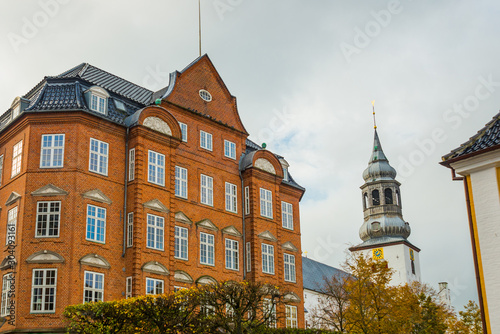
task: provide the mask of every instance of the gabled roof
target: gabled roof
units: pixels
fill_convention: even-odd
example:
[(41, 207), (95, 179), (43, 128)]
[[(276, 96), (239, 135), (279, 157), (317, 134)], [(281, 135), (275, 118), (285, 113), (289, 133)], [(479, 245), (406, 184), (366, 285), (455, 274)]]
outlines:
[(112, 74), (86, 63), (83, 63), (65, 72), (53, 77), (46, 77), (50, 78), (66, 79), (71, 78), (80, 78), (90, 83), (101, 87), (105, 89), (145, 105), (150, 103), (153, 93), (152, 91)]
[(451, 162), (450, 160), (454, 161), (487, 151), (500, 148), (500, 112), (493, 117), (493, 119), (489, 122), (472, 137), (466, 142), (459, 147), (453, 150), (448, 154), (442, 157), (442, 164), (447, 164)]
[(306, 257), (302, 257), (303, 283), (304, 289), (320, 292), (324, 285), (326, 279), (330, 279), (333, 277), (345, 278), (351, 276), (344, 271)]

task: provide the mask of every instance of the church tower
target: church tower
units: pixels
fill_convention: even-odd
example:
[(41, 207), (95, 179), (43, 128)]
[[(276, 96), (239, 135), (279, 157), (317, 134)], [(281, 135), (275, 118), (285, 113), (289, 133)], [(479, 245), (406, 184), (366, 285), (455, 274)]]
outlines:
[(405, 222), (402, 216), (402, 210), (400, 184), (396, 179), (396, 170), (392, 167), (383, 151), (375, 125), (373, 151), (368, 166), (363, 173), (365, 183), (361, 186), (364, 217), (364, 222), (359, 231), (359, 235), (363, 242), (356, 246), (350, 248), (351, 252), (364, 254), (376, 260), (385, 260), (394, 271), (392, 284), (402, 284), (421, 280), (419, 257), (420, 249), (411, 244), (408, 240), (411, 230), (408, 222)]

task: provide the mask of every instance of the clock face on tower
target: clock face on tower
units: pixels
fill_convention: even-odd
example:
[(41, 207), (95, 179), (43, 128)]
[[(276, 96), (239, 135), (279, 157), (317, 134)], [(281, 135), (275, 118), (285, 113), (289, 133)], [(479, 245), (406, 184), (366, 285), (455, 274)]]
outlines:
[(376, 248), (378, 249), (373, 249), (372, 252), (373, 259), (376, 260), (384, 259), (383, 248)]

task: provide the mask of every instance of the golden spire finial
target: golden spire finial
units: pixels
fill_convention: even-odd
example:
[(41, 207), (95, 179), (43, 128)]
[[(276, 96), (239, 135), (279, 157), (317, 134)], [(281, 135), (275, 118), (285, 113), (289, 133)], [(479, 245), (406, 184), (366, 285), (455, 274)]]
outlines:
[(376, 122), (375, 112), (374, 107), (375, 100), (374, 100), (370, 103), (372, 103), (373, 117), (374, 125), (374, 129), (377, 129)]

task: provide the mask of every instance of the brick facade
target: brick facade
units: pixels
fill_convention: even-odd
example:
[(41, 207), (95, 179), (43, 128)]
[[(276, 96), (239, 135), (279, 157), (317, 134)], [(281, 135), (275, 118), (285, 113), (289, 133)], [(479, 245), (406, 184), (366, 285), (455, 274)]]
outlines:
[[(0, 239), (7, 238), (8, 211), (17, 206), (15, 297), (16, 327), (6, 324), (0, 330), (57, 331), (64, 327), (62, 312), (66, 306), (83, 302), (85, 272), (104, 274), (104, 301), (125, 298), (127, 277), (132, 277), (132, 297), (146, 294), (146, 277), (164, 281), (164, 292), (212, 280), (258, 280), (284, 286), (301, 299), (303, 295), (302, 280), (299, 203), (304, 191), (301, 187), (284, 179), (281, 157), (263, 149), (247, 147), (247, 133), (239, 118), (235, 98), (230, 94), (208, 57), (204, 55), (184, 71), (174, 73), (173, 90), (161, 97), (161, 103), (147, 105), (130, 115), (124, 115), (124, 125), (82, 110), (69, 111), (23, 112), (0, 132), (0, 153), (3, 157), (0, 192)], [(31, 312), (33, 269), (57, 269), (55, 310), (45, 313)], [(37, 237), (37, 204), (45, 201), (60, 201), (60, 223), (58, 237)], [(62, 168), (40, 168), (42, 135), (64, 133), (64, 156)], [(104, 241), (87, 240), (87, 213), (89, 206), (106, 209)], [(101, 174), (90, 171), (89, 164), (91, 138), (108, 144), (107, 173)], [(148, 178), (150, 152), (164, 156), (164, 183), (153, 184)], [(148, 215), (163, 221), (163, 247), (148, 246)], [(214, 236), (214, 265), (200, 264), (200, 236), (202, 232)], [(175, 226), (188, 229), (188, 249), (187, 260), (175, 258)], [(225, 262), (225, 239), (238, 241), (238, 269), (227, 269)], [(274, 274), (262, 273), (262, 242), (274, 247)], [(202, 204), (200, 185), (202, 174), (213, 179), (213, 205)], [(187, 198), (175, 195), (176, 181), (176, 166), (187, 169)], [(272, 192), (272, 218), (261, 217), (260, 188)], [(21, 172), (11, 179), (14, 145), (23, 140)], [(285, 282), (284, 253), (295, 256), (295, 282)], [(226, 211), (226, 182), (236, 186), (237, 212)], [(282, 200), (293, 207), (293, 231), (282, 226)], [(133, 212), (133, 245), (127, 247), (126, 238), (127, 216)], [(212, 151), (200, 147), (200, 130), (212, 135)], [(291, 300), (288, 304), (298, 307), (298, 327), (304, 327), (303, 301)], [(135, 150), (134, 179), (128, 180), (129, 150)], [(225, 157), (224, 140), (235, 143), (236, 158)], [(246, 242), (251, 244), (251, 271), (245, 272)], [(206, 102), (198, 96), (200, 88), (211, 92), (212, 101)], [(245, 214), (244, 187), (249, 187), (249, 213)], [(183, 141), (179, 122), (187, 124), (187, 141)], [(7, 199), (16, 192), (20, 197), (7, 204)], [(2, 266), (2, 276), (11, 271), (7, 266)], [(43, 191), (49, 184), (52, 191)], [(285, 327), (285, 322), (281, 321), (278, 326)]]

